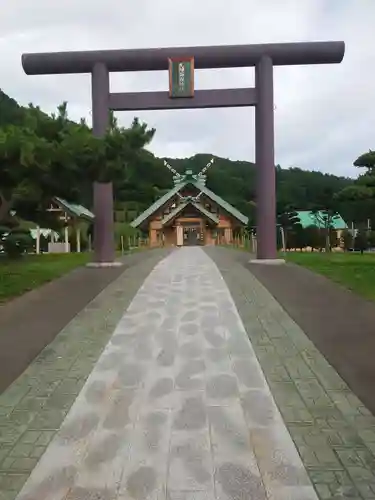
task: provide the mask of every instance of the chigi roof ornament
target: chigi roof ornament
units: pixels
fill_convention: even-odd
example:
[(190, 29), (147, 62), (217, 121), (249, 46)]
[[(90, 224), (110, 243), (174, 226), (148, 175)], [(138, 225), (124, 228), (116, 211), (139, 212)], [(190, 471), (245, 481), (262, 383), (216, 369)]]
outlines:
[(193, 171), (190, 169), (185, 170), (185, 174), (181, 174), (174, 168), (165, 160), (163, 162), (165, 167), (172, 172), (173, 176), (174, 185), (178, 185), (190, 179), (193, 179), (205, 185), (206, 181), (206, 173), (210, 167), (214, 164), (216, 158), (212, 157), (202, 170), (197, 174), (193, 174)]

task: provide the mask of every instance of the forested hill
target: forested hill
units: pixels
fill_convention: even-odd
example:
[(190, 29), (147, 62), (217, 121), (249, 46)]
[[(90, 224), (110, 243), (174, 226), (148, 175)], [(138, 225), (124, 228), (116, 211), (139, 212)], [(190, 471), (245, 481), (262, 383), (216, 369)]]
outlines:
[(4, 93), (0, 90), (0, 127), (10, 124), (18, 125), (21, 124), (25, 116), (26, 111), (24, 107), (19, 106), (17, 102)]
[[(315, 171), (305, 171), (297, 168), (289, 169), (283, 169), (277, 165), (276, 169), (277, 187), (277, 198), (280, 206), (292, 206), (298, 209), (310, 209), (320, 200), (324, 198), (326, 191), (335, 193), (352, 184), (353, 180)], [(227, 159), (215, 157), (215, 161), (207, 173), (207, 184), (209, 188), (242, 211), (246, 212), (249, 201), (255, 200), (256, 176), (255, 164), (244, 161), (232, 161)], [(191, 158), (185, 159), (166, 159), (178, 172), (190, 168), (195, 173), (201, 170), (211, 159), (213, 155), (199, 154)]]
[[(172, 175), (163, 164), (162, 159), (155, 158), (152, 154), (144, 153), (144, 161), (133, 164), (129, 161), (124, 168), (124, 181), (115, 185), (115, 199), (118, 208), (127, 212), (138, 212), (146, 208), (173, 185)], [(322, 198), (327, 191), (335, 193), (352, 184), (353, 180), (317, 172), (304, 171), (297, 168), (291, 169), (283, 169), (277, 166), (277, 195), (279, 208), (291, 206), (300, 210), (312, 208)], [(225, 199), (251, 218), (253, 217), (253, 207), (251, 202), (255, 200), (255, 164), (243, 161), (233, 161), (217, 157), (207, 176), (207, 184), (210, 189)], [(19, 106), (16, 101), (0, 91), (0, 128), (9, 124), (21, 125), (24, 121), (29, 109)], [(187, 159), (166, 159), (177, 170), (181, 172), (188, 168), (196, 172), (200, 171), (210, 160), (212, 156), (208, 154), (199, 154)], [(90, 206), (91, 201), (82, 194), (81, 203)], [(133, 218), (130, 213), (125, 219)]]

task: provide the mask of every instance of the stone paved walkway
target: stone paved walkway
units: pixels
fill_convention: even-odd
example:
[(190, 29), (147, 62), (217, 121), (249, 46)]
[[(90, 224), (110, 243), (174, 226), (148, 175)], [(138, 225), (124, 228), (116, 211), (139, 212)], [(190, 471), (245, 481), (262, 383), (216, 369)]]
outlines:
[[(0, 500), (14, 500), (33, 469), (56, 433), (87, 379), (119, 321), (140, 287), (154, 267), (168, 252), (161, 250), (153, 250), (149, 252), (143, 252), (121, 273), (120, 277), (107, 287), (61, 330), (53, 341), (38, 355), (34, 361), (0, 397)], [(28, 323), (33, 327), (32, 334), (38, 337), (38, 331), (35, 326), (36, 321)], [(36, 309), (36, 316), (40, 312)]]
[(225, 282), (212, 260), (199, 248), (187, 248), (174, 252), (155, 267), (127, 310), (58, 432), (29, 478), (18, 498), (24, 500), (90, 499), (183, 500), (240, 500), (244, 499), (311, 500), (317, 498), (304, 467), (276, 406)]
[[(4, 304), (0, 304), (0, 394), (19, 377), (44, 347), (50, 344), (61, 330), (113, 281), (123, 274), (124, 270), (137, 265), (150, 258), (154, 261), (155, 255), (166, 255), (168, 249), (148, 251), (139, 251), (119, 258), (123, 265), (119, 267), (93, 269), (84, 266), (76, 269), (67, 274)], [(23, 349), (18, 349), (21, 344)]]
[[(163, 260), (157, 255), (143, 264), (130, 269), (86, 308), (41, 354), (36, 361), (0, 398), (0, 500), (41, 500), (248, 500), (375, 499), (375, 419), (270, 294), (235, 258), (235, 253), (219, 249), (184, 248), (176, 251)], [(129, 306), (130, 300), (148, 274), (146, 280)]]
[[(291, 318), (270, 293), (252, 274), (247, 265), (249, 259), (248, 254), (234, 250), (219, 248), (207, 248), (207, 252), (219, 268), (229, 288), (275, 400), (320, 499), (341, 500), (375, 499), (375, 418), (322, 355), (300, 327)], [(295, 282), (290, 283), (287, 276), (283, 283), (285, 288), (297, 286)], [(334, 298), (332, 289), (326, 298), (328, 305)], [(311, 329), (321, 326), (312, 322)], [(305, 290), (300, 287), (300, 294)], [(352, 333), (357, 337), (357, 330)], [(344, 308), (340, 314), (346, 313)]]

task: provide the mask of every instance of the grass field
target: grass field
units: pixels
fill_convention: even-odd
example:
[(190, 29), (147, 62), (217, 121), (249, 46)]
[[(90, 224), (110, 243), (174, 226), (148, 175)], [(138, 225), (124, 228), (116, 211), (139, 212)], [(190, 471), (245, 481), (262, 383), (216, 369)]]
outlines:
[(3, 302), (38, 287), (63, 275), (77, 267), (86, 264), (90, 259), (90, 253), (72, 253), (70, 254), (54, 254), (32, 255), (27, 256), (19, 260), (7, 260), (0, 257), (0, 302)]
[[(62, 276), (70, 271), (87, 263), (92, 259), (92, 254), (88, 252), (84, 253), (52, 254), (30, 255), (18, 260), (9, 260), (0, 256), (0, 303), (21, 295), (26, 292), (34, 289), (44, 284)], [(143, 248), (135, 248), (125, 251), (126, 254), (144, 250)], [(120, 258), (122, 254), (120, 251), (116, 251), (116, 257)]]
[(321, 253), (307, 253), (291, 252), (286, 255), (287, 260), (294, 263), (308, 268), (317, 273), (319, 273), (344, 286), (364, 297), (370, 299), (375, 300), (375, 254), (366, 254), (362, 255), (355, 253), (333, 253), (329, 254)]

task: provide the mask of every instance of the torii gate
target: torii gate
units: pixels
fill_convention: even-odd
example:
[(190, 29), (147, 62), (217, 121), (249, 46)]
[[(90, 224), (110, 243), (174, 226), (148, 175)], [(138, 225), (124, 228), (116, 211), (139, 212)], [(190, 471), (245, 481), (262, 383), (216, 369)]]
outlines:
[[(171, 48), (66, 52), (30, 54), (22, 54), (22, 63), (25, 73), (31, 75), (92, 73), (92, 100), (93, 134), (99, 137), (104, 135), (108, 126), (109, 110), (122, 111), (255, 106), (257, 187), (257, 262), (272, 263), (277, 262), (274, 139), (273, 66), (340, 63), (344, 57), (345, 45), (342, 41), (329, 42), (318, 42)], [(181, 69), (174, 84), (179, 85), (182, 81), (183, 93), (174, 96), (170, 87), (170, 92), (110, 93), (109, 82), (109, 72), (151, 71), (170, 70), (170, 85), (172, 81), (171, 61), (178, 62)], [(113, 211), (113, 195), (111, 183), (104, 184), (96, 182), (94, 188), (95, 236), (95, 255), (93, 265), (102, 266), (113, 265), (115, 257)], [(217, 68), (255, 67), (255, 88), (219, 89), (194, 91), (192, 79), (188, 84), (192, 86), (190, 94), (185, 86), (184, 74), (186, 61), (190, 61), (190, 68), (204, 69)], [(186, 97), (174, 99), (170, 97)]]

